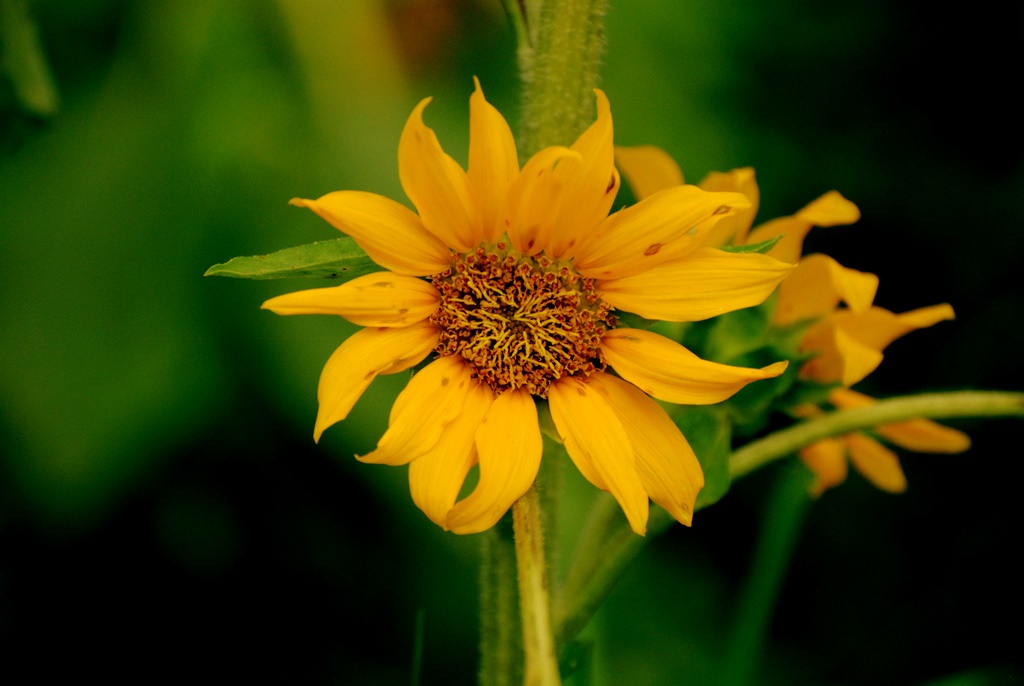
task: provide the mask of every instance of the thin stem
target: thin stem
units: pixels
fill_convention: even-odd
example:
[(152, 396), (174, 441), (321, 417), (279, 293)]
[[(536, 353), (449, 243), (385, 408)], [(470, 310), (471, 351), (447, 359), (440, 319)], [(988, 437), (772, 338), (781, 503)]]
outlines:
[(561, 685), (550, 618), (548, 578), (544, 550), (541, 510), (536, 486), (531, 486), (527, 493), (513, 504), (513, 521), (518, 572), (521, 619), (525, 657), (525, 686), (556, 686)]
[(722, 664), (720, 683), (730, 686), (744, 686), (755, 683), (755, 675), (778, 596), (787, 572), (790, 560), (803, 523), (813, 501), (809, 493), (811, 475), (802, 465), (796, 464), (793, 469), (781, 470), (764, 512), (760, 534), (746, 581), (739, 594), (736, 614)]
[[(869, 407), (834, 412), (779, 431), (736, 450), (729, 459), (731, 479), (737, 479), (773, 461), (792, 454), (804, 446), (822, 439), (880, 425), (918, 418), (940, 419), (978, 417), (982, 418), (1011, 417), (1024, 418), (1024, 393), (993, 391), (964, 391), (901, 397), (878, 401)], [(653, 538), (667, 530), (674, 520), (662, 508), (652, 507), (646, 537), (635, 536), (620, 516), (610, 495), (602, 504), (596, 525), (586, 531), (578, 549), (586, 554), (577, 555), (566, 576), (554, 614), (554, 627), (560, 646), (576, 637), (625, 570)]]
[(1024, 417), (1024, 393), (989, 391), (964, 391), (906, 396), (879, 401), (870, 406), (834, 412), (774, 433), (735, 451), (730, 459), (730, 473), (733, 479), (743, 476), (775, 460), (793, 453), (805, 446), (822, 439), (876, 426), (920, 418), (941, 419), (975, 417)]

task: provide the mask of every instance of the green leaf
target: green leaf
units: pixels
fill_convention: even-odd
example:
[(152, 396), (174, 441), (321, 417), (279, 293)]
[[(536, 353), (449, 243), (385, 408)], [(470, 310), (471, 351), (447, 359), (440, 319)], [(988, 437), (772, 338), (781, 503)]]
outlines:
[(721, 249), (728, 252), (737, 253), (766, 253), (774, 247), (781, 239), (783, 235), (779, 235), (770, 239), (755, 244), (751, 244), (730, 246), (723, 246)]
[(204, 276), (220, 276), (251, 279), (320, 278), (333, 279), (344, 282), (365, 274), (381, 270), (351, 238), (343, 237), (337, 239), (288, 248), (265, 255), (236, 257), (224, 263), (214, 265), (205, 272)]
[(721, 405), (715, 406), (681, 406), (671, 415), (693, 449), (701, 465), (705, 479), (705, 485), (698, 496), (696, 506), (699, 509), (712, 504), (721, 498), (729, 490), (731, 483), (728, 463), (731, 449), (732, 431), (725, 408)]

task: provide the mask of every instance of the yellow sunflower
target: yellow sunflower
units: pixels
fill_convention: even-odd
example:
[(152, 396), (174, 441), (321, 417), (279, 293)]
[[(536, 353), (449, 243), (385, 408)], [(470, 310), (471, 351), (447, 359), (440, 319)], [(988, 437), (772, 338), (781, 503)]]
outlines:
[[(791, 216), (770, 220), (752, 229), (760, 198), (753, 168), (746, 167), (724, 172), (711, 172), (698, 184), (704, 190), (742, 192), (751, 205), (721, 219), (711, 231), (705, 245), (754, 244), (782, 236), (767, 254), (798, 266), (780, 283), (772, 320), (780, 326), (813, 321), (800, 340), (799, 352), (811, 356), (798, 370), (798, 378), (823, 384), (839, 384), (828, 395), (829, 404), (840, 410), (873, 404), (874, 399), (849, 389), (879, 367), (886, 346), (906, 333), (955, 317), (951, 305), (942, 304), (897, 314), (873, 304), (879, 281), (876, 275), (847, 268), (825, 254), (802, 255), (803, 241), (811, 228), (850, 224), (860, 219), (859, 208), (836, 191), (827, 192)], [(846, 480), (847, 456), (861, 474), (878, 488), (891, 492), (902, 492), (907, 484), (896, 454), (866, 433), (858, 432), (815, 443), (801, 450), (799, 455), (816, 476), (811, 490), (815, 495)], [(616, 147), (616, 161), (638, 199), (683, 183), (683, 174), (674, 160), (664, 151), (654, 146)], [(873, 433), (891, 443), (913, 452), (958, 453), (970, 448), (968, 435), (923, 418), (875, 427)], [(797, 416), (808, 418), (825, 413), (816, 405), (803, 405), (793, 410)]]
[[(332, 424), (343, 420), (376, 376), (406, 371), (429, 359), (398, 395), (376, 449), (356, 458), (364, 462), (408, 466), (412, 500), (435, 524), (457, 533), (479, 532), (493, 526), (534, 481), (543, 452), (538, 410), (547, 410), (572, 461), (591, 483), (615, 496), (635, 533), (645, 533), (650, 499), (688, 526), (704, 474), (689, 444), (656, 399), (670, 403), (703, 404), (721, 402), (752, 381), (780, 375), (787, 361), (752, 370), (705, 361), (677, 343), (647, 330), (620, 326), (619, 310), (652, 320), (695, 321), (763, 302), (793, 266), (761, 254), (733, 254), (703, 245), (716, 224), (750, 205), (743, 194), (679, 185), (609, 215), (621, 179), (615, 167), (610, 107), (605, 94), (596, 89), (597, 119), (570, 147), (548, 147), (520, 167), (512, 134), (503, 116), (486, 101), (478, 82), (470, 99), (470, 137), (467, 169), (446, 154), (421, 117), (429, 98), (416, 105), (401, 135), (398, 153), (400, 181), (415, 210), (377, 194), (342, 190), (314, 199), (293, 199), (356, 241), (383, 270), (334, 287), (307, 290), (271, 298), (262, 306), (279, 314), (335, 314), (364, 327), (345, 340), (327, 361), (319, 381), (315, 441)], [(476, 488), (459, 498), (472, 467), (479, 467)]]

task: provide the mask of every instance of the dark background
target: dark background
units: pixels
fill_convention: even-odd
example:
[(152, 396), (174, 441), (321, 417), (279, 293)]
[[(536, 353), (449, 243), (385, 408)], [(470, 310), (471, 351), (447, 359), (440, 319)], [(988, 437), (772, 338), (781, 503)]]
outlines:
[[(346, 421), (312, 443), (318, 371), (351, 327), (327, 318), (280, 318), (258, 309), (265, 298), (310, 284), (201, 278), (214, 262), (333, 237), (330, 227), (286, 201), (348, 187), (401, 198), (395, 151), (403, 122), (420, 97), (435, 96), (425, 117), (452, 156), (464, 162), (472, 75), (516, 128), (518, 87), (511, 30), (497, 0), (284, 1), (192, 0), (161, 2), (41, 0), (29, 4), (61, 103), (51, 116), (29, 112), (0, 79), (0, 681), (18, 683), (87, 676), (113, 681), (248, 680), (292, 683), (411, 684), (417, 626), (424, 630), (419, 684), (472, 684), (476, 667), (476, 538), (443, 533), (411, 505), (403, 468), (366, 466), (351, 458), (375, 443), (402, 379), (379, 379)], [(1024, 21), (1021, 3), (976, 3), (944, 9), (922, 3), (669, 0), (610, 2), (602, 85), (611, 100), (618, 144), (657, 143), (674, 155), (692, 183), (710, 171), (755, 166), (762, 194), (760, 221), (791, 213), (833, 187), (858, 204), (864, 218), (854, 226), (814, 230), (806, 246), (882, 278), (876, 303), (897, 312), (949, 301), (958, 317), (892, 343), (879, 370), (857, 388), (881, 397), (929, 390), (1022, 388), (1020, 242), (1023, 195), (1021, 109), (1015, 98)], [(963, 456), (901, 455), (911, 487), (899, 497), (875, 491), (856, 474), (810, 507), (780, 593), (759, 684), (992, 684), (1021, 682), (1017, 621), (1022, 611), (1018, 489), (1020, 420), (956, 421), (975, 443)], [(651, 543), (589, 627), (596, 684), (712, 684), (773, 484), (792, 466), (787, 461), (740, 480), (723, 500)], [(572, 481), (581, 507), (593, 490)]]

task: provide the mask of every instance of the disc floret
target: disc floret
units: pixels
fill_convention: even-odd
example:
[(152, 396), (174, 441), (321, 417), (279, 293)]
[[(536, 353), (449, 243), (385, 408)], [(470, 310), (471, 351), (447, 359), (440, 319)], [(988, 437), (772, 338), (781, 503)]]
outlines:
[(453, 253), (451, 267), (433, 277), (432, 282), (441, 294), (441, 303), (430, 319), (441, 332), (436, 351), (441, 355), (459, 354), (468, 362), (477, 378), (497, 393), (521, 388), (536, 396), (546, 397), (550, 384), (565, 376), (584, 378), (607, 367), (600, 348), (602, 335), (617, 324), (611, 307), (602, 301), (593, 279), (583, 277), (574, 271), (570, 262), (552, 260), (543, 254), (534, 256), (520, 254), (501, 241), (494, 244), (484, 244), (467, 253)]

